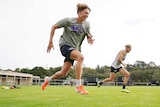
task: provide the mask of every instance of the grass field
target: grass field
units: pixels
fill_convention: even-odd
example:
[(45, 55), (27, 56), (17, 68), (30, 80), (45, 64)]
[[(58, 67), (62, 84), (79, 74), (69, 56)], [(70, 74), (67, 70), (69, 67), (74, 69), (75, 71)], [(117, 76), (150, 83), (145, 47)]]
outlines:
[(156, 86), (130, 86), (128, 87), (131, 92), (132, 93), (125, 93), (121, 92), (121, 87), (117, 86), (103, 86), (99, 88), (95, 86), (91, 86), (85, 87), (90, 93), (89, 95), (81, 95), (77, 93), (75, 93), (75, 88), (71, 86), (48, 86), (46, 90), (42, 91), (40, 86), (22, 86), (21, 89), (7, 89), (9, 90), (0, 89), (0, 107), (160, 107), (160, 87)]

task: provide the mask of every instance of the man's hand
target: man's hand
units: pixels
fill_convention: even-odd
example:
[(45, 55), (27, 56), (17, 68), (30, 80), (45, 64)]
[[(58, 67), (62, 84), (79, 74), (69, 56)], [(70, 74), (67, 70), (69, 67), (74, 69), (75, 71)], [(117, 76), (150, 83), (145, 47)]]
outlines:
[(124, 67), (125, 69), (127, 66), (127, 64), (126, 63), (122, 63), (122, 64)]
[(50, 51), (53, 47), (54, 50), (54, 46), (52, 42), (50, 41), (47, 48), (47, 53), (50, 53)]
[(93, 44), (95, 39), (91, 38), (94, 36), (87, 36), (87, 39), (88, 43), (92, 45)]

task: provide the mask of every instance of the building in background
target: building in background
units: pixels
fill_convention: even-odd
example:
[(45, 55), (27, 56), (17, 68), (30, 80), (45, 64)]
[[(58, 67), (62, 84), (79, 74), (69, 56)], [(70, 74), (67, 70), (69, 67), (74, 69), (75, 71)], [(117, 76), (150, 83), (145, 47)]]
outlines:
[(9, 71), (0, 71), (0, 85), (39, 85), (40, 83), (40, 77), (38, 76), (34, 76), (31, 74), (22, 73)]

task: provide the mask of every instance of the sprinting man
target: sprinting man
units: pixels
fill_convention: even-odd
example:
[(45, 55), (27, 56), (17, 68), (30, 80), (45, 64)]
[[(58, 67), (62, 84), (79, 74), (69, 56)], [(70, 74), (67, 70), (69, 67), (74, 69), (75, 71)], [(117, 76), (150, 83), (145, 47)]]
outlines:
[(78, 3), (77, 6), (77, 13), (78, 17), (72, 18), (65, 18), (60, 20), (55, 24), (53, 25), (51, 29), (49, 42), (47, 50), (48, 54), (52, 48), (54, 49), (53, 41), (52, 41), (54, 34), (55, 30), (58, 28), (64, 28), (63, 34), (61, 36), (59, 41), (59, 45), (61, 53), (65, 58), (64, 61), (64, 63), (60, 71), (58, 71), (50, 77), (46, 79), (42, 86), (42, 90), (45, 90), (46, 87), (49, 83), (51, 81), (67, 75), (75, 60), (77, 62), (76, 65), (75, 71), (76, 77), (76, 92), (78, 92), (81, 94), (88, 94), (90, 93), (86, 90), (84, 88), (81, 82), (82, 71), (82, 67), (84, 59), (84, 57), (82, 53), (81, 52), (81, 45), (83, 41), (85, 38), (86, 37), (89, 44), (93, 44), (94, 40), (93, 38), (92, 40), (92, 36), (90, 32), (90, 25), (88, 21), (85, 20), (88, 18), (91, 9), (85, 4)]
[(130, 75), (130, 73), (124, 68), (127, 66), (123, 61), (125, 60), (127, 53), (129, 53), (131, 50), (131, 44), (130, 46), (129, 44), (125, 46), (125, 49), (120, 51), (113, 62), (111, 66), (111, 68), (110, 77), (108, 78), (103, 79), (105, 80), (99, 81), (97, 82), (97, 86), (99, 87), (104, 83), (109, 82), (114, 80), (117, 72), (119, 72), (123, 74), (124, 76), (122, 91), (123, 92), (129, 93), (130, 92), (127, 88), (126, 90), (126, 85), (129, 79)]

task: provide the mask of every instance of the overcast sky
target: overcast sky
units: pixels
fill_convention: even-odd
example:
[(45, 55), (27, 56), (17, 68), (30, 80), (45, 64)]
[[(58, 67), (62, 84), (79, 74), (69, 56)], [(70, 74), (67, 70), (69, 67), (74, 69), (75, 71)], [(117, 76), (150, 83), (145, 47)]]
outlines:
[(159, 0), (94, 0), (0, 0), (0, 69), (10, 69), (14, 70), (16, 68), (32, 68), (36, 66), (49, 67), (54, 67), (61, 66), (63, 63), (64, 57), (61, 55), (58, 44), (60, 35), (62, 34), (63, 29), (56, 30), (55, 35), (53, 41), (56, 48), (49, 54), (46, 52), (48, 44), (50, 34), (51, 26), (58, 21), (63, 18), (68, 17), (77, 17), (76, 11), (76, 7), (77, 3), (86, 3), (91, 8), (91, 12), (87, 20), (90, 21), (92, 35), (94, 36), (95, 42), (93, 45), (89, 45), (85, 39), (82, 46), (82, 53), (84, 54), (85, 58), (84, 64), (88, 67), (94, 68), (98, 65), (102, 66), (106, 65), (110, 66), (114, 59), (117, 53), (127, 44), (131, 44), (133, 48), (126, 58), (125, 62), (129, 64), (134, 64), (135, 61), (139, 60), (148, 63), (152, 61), (156, 63), (156, 65), (160, 65), (160, 41), (158, 37), (160, 34), (160, 4)]

